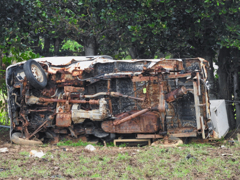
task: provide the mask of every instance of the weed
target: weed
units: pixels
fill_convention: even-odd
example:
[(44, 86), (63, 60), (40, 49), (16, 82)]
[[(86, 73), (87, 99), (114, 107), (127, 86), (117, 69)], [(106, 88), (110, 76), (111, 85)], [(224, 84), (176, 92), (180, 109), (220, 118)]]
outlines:
[[(127, 144), (125, 143), (120, 143), (119, 145), (115, 145), (118, 147), (127, 147)], [(107, 147), (115, 147), (114, 143), (113, 142), (109, 142), (108, 144), (107, 142)]]
[(19, 154), (25, 156), (29, 156), (29, 152), (23, 151), (21, 152), (19, 152)]
[(127, 147), (127, 144), (126, 143), (122, 143), (117, 146), (119, 147)]
[(107, 147), (114, 147), (114, 143), (113, 142), (109, 142), (108, 144), (107, 142)]

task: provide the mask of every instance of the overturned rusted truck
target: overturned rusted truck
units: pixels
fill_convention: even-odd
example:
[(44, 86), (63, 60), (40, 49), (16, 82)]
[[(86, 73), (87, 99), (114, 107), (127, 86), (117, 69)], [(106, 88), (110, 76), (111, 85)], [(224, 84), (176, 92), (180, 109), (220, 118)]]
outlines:
[(11, 138), (13, 142), (20, 144), (41, 144), (43, 140), (49, 140), (56, 143), (61, 135), (68, 135), (76, 138), (83, 136), (90, 138), (97, 138), (103, 141), (111, 141), (119, 137), (124, 138), (139, 139), (143, 138), (148, 139), (154, 139), (172, 136), (177, 137), (200, 137), (204, 139), (214, 137), (214, 130), (211, 125), (210, 108), (207, 85), (207, 74), (208, 62), (201, 58), (171, 59), (114, 60), (108, 56), (103, 56), (81, 57), (50, 57), (34, 59), (12, 65), (7, 68), (6, 75), (6, 82), (8, 90), (8, 108), (11, 121)]

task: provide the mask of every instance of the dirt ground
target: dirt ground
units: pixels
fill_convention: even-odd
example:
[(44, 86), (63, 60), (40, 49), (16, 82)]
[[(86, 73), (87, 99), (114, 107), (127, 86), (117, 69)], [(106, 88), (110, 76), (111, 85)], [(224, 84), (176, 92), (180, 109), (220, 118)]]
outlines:
[(9, 133), (9, 129), (5, 128), (0, 128), (0, 145), (5, 143), (9, 143), (10, 142)]
[[(9, 131), (0, 132), (0, 148), (7, 148), (8, 152), (0, 153), (0, 179), (63, 179), (240, 179), (240, 144), (236, 141), (230, 141), (213, 142), (206, 144), (197, 144), (185, 145), (174, 148), (164, 148), (156, 146), (134, 147), (105, 147), (95, 146), (96, 150), (91, 152), (82, 146), (76, 147), (71, 147), (51, 145), (47, 145), (35, 147), (31, 146), (22, 146), (9, 143)], [(43, 158), (29, 157), (31, 150), (36, 150), (40, 152), (46, 153)]]

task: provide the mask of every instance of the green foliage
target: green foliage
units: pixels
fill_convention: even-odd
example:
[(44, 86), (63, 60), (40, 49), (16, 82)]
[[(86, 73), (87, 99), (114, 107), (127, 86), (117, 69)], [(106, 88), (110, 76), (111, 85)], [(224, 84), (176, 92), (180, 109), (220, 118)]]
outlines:
[(11, 48), (9, 52), (12, 55), (10, 56), (5, 55), (2, 57), (2, 61), (5, 65), (9, 65), (13, 63), (13, 62), (15, 63), (31, 59), (39, 58), (41, 56), (38, 54), (36, 54), (30, 49), (27, 51), (20, 52), (15, 50), (14, 48)]
[[(0, 53), (1, 57), (1, 64), (4, 64), (5, 66), (6, 67), (12, 64), (13, 63), (15, 63), (23, 61), (30, 59), (39, 58), (40, 56), (39, 54), (35, 54), (30, 48), (26, 48), (26, 50), (21, 52), (13, 46), (9, 48), (8, 53), (12, 55), (2, 54)], [(5, 69), (1, 69), (0, 74), (0, 124), (4, 124), (8, 125), (10, 124), (7, 113), (7, 91), (5, 81)], [(1, 52), (1, 48), (0, 51)]]
[(63, 43), (62, 48), (60, 49), (65, 50), (69, 50), (74, 52), (77, 51), (82, 51), (83, 50), (83, 46), (76, 42), (77, 41), (69, 40), (64, 40)]
[(4, 108), (1, 108), (2, 113), (1, 111), (0, 114), (0, 124), (6, 125), (10, 125), (9, 120), (8, 122), (7, 112), (4, 111)]

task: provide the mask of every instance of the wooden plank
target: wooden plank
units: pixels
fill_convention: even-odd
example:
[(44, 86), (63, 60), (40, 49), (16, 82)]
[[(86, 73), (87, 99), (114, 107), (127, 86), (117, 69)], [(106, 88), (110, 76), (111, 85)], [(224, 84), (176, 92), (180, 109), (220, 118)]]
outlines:
[(150, 144), (151, 146), (151, 142), (150, 139), (115, 139), (114, 142), (114, 146), (116, 146), (116, 143), (119, 142), (142, 142), (147, 141), (149, 146)]
[[(171, 134), (168, 136), (177, 137), (195, 137), (197, 136), (197, 132), (195, 131), (187, 133), (177, 133)], [(137, 139), (146, 138), (156, 139), (159, 138), (163, 138), (163, 137), (162, 135), (154, 134), (137, 134), (137, 138), (136, 136)]]
[(202, 95), (201, 94), (200, 83), (200, 78), (201, 78), (199, 74), (199, 72), (197, 72), (197, 82), (198, 92), (198, 96)]
[(168, 136), (173, 137), (197, 137), (197, 135), (196, 131), (192, 131), (194, 132), (184, 133), (171, 134)]
[(204, 132), (205, 128), (204, 121), (203, 120), (203, 116), (200, 116), (201, 124), (202, 131), (201, 129), (202, 133), (202, 138), (205, 139), (205, 130)]
[(135, 138), (139, 139), (143, 139), (148, 138), (152, 139), (163, 138), (163, 136), (158, 134), (137, 134), (137, 137)]
[(197, 93), (198, 93), (198, 91), (197, 82), (195, 81), (193, 81), (193, 86), (194, 90), (193, 94), (194, 93), (195, 110), (196, 118), (197, 125), (197, 129), (201, 129), (200, 116), (200, 112), (199, 101), (199, 97)]

